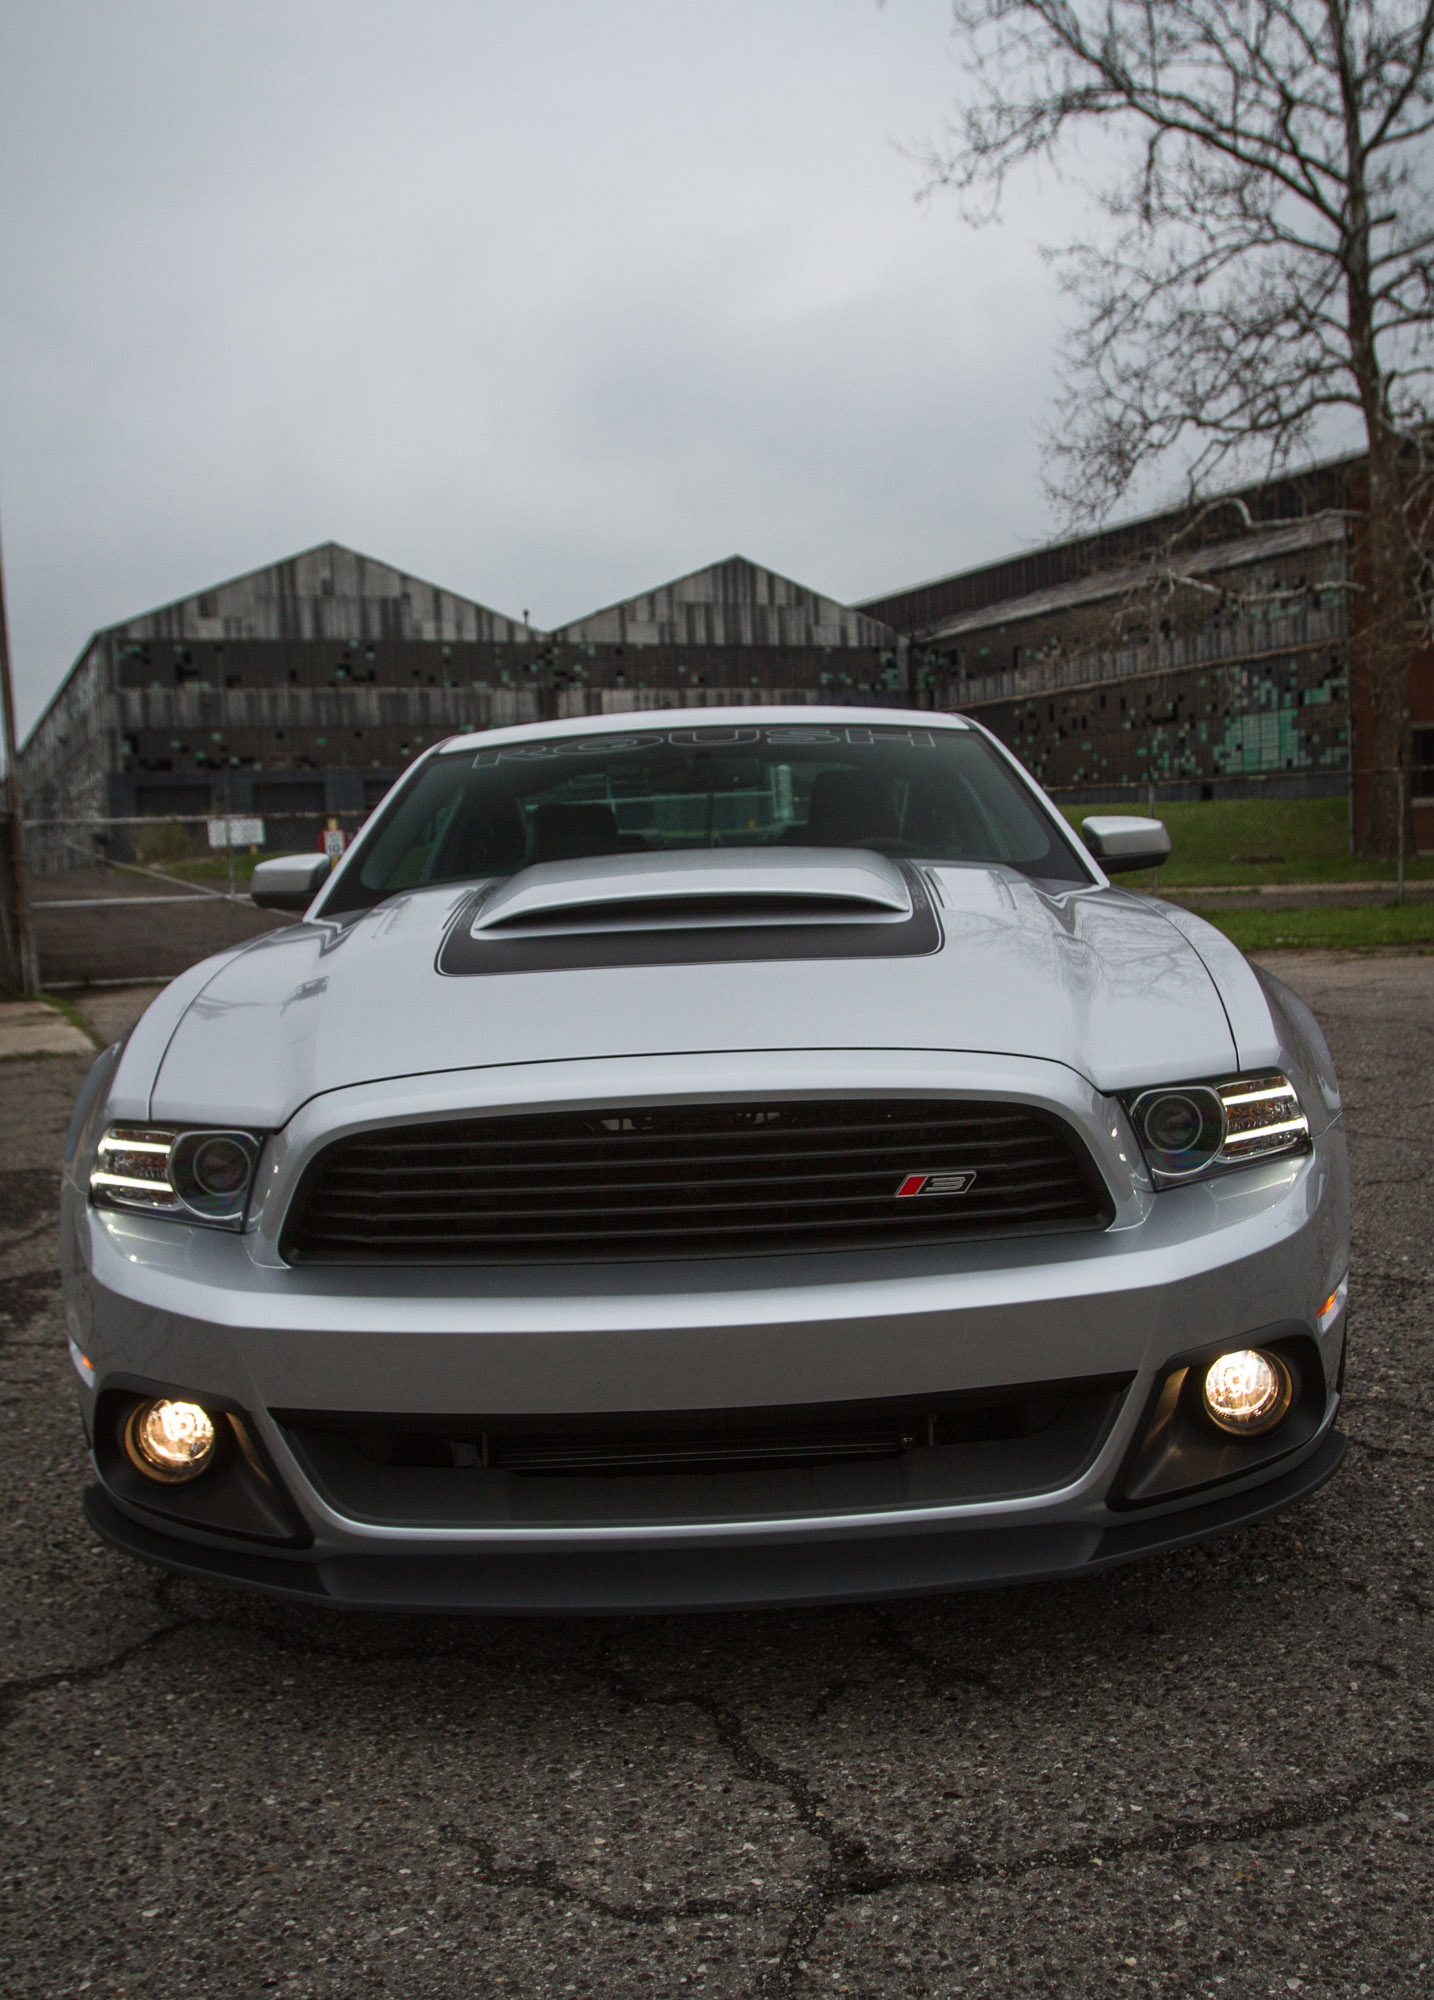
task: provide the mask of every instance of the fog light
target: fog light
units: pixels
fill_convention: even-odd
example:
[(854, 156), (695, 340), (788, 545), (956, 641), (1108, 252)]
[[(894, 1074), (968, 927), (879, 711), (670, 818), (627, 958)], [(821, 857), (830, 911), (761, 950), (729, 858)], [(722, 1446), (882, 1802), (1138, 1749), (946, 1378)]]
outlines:
[(162, 1398), (139, 1405), (127, 1420), (124, 1436), (125, 1448), (132, 1462), (149, 1477), (168, 1482), (181, 1482), (195, 1478), (207, 1468), (214, 1456), (217, 1440), (214, 1423), (204, 1409), (196, 1403)]
[(1238, 1436), (1259, 1436), (1272, 1430), (1285, 1418), (1293, 1399), (1293, 1383), (1289, 1369), (1277, 1355), (1261, 1350), (1242, 1349), (1223, 1354), (1209, 1368), (1202, 1383), (1205, 1414), (1221, 1431)]

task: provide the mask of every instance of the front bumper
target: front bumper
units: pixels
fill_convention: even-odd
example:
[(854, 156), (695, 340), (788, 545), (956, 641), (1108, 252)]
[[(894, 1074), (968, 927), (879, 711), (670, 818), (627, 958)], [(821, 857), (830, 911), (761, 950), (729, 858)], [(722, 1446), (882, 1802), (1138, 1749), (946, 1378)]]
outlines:
[[(1331, 1476), (1344, 1448), (1333, 1431), (1345, 1314), (1321, 1310), (1346, 1276), (1348, 1195), (1343, 1135), (1336, 1121), (1308, 1152), (1154, 1195), (1129, 1178), (1110, 1230), (892, 1251), (574, 1268), (364, 1270), (285, 1266), (267, 1239), (91, 1210), (78, 1186), (67, 1189), (63, 1241), (71, 1340), (86, 1360), (82, 1405), (92, 1435), (97, 1401), (110, 1391), (189, 1394), (240, 1411), (297, 1524), (286, 1548), (164, 1519), (113, 1478), (86, 1501), (94, 1525), (129, 1552), (172, 1568), (313, 1601), (412, 1609), (605, 1610), (775, 1604), (938, 1591), (1077, 1573), (1219, 1533), (1287, 1505)], [(587, 1482), (508, 1481), (469, 1514), (360, 1503), (316, 1469), (291, 1413), (394, 1419), (440, 1413), (535, 1418), (793, 1409), (896, 1398), (938, 1399), (1094, 1380), (1117, 1383), (1108, 1423), (1026, 1480), (966, 1478), (955, 1451), (940, 1476), (896, 1473), (793, 1475), (739, 1487), (718, 1480)], [(1316, 1357), (1325, 1401), (1317, 1429), (1276, 1461), (1131, 1511), (1111, 1502), (1162, 1373), (1175, 1357), (1274, 1328), (1299, 1329)], [(1098, 1146), (1104, 1109), (1107, 1177), (1117, 1186), (1130, 1142), (1110, 1104), (1072, 1083), (1059, 1107)], [(989, 1090), (1045, 1102), (1053, 1065), (990, 1065)]]
[(280, 1558), (234, 1547), (202, 1545), (135, 1520), (95, 1486), (85, 1493), (85, 1515), (107, 1541), (134, 1557), (177, 1573), (330, 1608), (411, 1613), (594, 1615), (737, 1610), (864, 1601), (1066, 1579), (1176, 1549), (1250, 1525), (1312, 1494), (1338, 1471), (1347, 1447), (1342, 1435), (1329, 1430), (1302, 1462), (1253, 1488), (1179, 1510), (1102, 1527), (1075, 1523), (881, 1533), (833, 1540), (567, 1552), (348, 1554)]

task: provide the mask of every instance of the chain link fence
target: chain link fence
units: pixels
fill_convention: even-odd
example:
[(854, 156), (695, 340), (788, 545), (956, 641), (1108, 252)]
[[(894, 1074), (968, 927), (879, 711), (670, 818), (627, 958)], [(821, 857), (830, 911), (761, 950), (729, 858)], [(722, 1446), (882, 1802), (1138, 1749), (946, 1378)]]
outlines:
[(249, 881), (257, 861), (273, 854), (318, 850), (340, 857), (367, 815), (355, 813), (292, 812), (279, 817), (240, 815), (31, 820), (25, 823), (30, 875), (32, 924), (42, 983), (49, 989), (168, 980), (204, 957), (293, 920), (283, 914), (258, 910), (249, 899)]

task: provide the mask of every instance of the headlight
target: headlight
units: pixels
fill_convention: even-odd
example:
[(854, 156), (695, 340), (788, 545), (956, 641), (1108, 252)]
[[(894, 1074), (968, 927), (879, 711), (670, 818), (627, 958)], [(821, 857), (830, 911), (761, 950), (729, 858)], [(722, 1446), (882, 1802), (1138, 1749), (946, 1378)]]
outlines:
[(232, 1228), (241, 1228), (259, 1150), (260, 1140), (252, 1133), (229, 1130), (178, 1131), (118, 1124), (108, 1129), (100, 1142), (90, 1180), (90, 1197), (97, 1206), (171, 1216)]
[(1282, 1074), (1271, 1073), (1212, 1084), (1180, 1085), (1140, 1092), (1128, 1107), (1156, 1186), (1170, 1186), (1212, 1170), (1236, 1166), (1275, 1155), (1307, 1150), (1310, 1129), (1294, 1088)]

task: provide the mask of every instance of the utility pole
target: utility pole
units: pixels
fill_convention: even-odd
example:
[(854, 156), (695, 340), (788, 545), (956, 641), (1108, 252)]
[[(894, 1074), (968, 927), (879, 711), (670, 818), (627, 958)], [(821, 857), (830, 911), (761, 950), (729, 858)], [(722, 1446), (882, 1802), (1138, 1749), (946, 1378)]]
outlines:
[(23, 993), (30, 995), (39, 992), (39, 971), (31, 924), (17, 756), (13, 692), (3, 576), (3, 556), (0, 556), (0, 746), (4, 760), (4, 807), (8, 838), (8, 882), (0, 889), (9, 904), (6, 926)]

